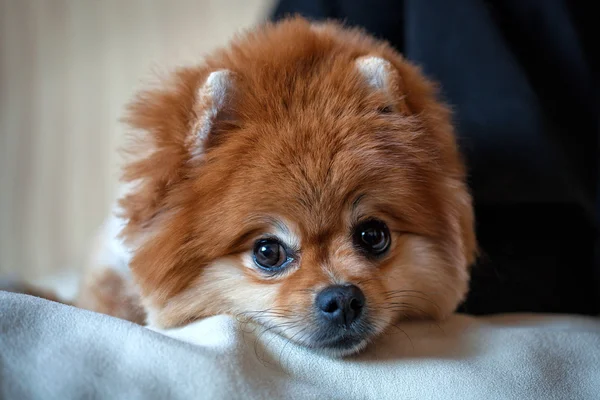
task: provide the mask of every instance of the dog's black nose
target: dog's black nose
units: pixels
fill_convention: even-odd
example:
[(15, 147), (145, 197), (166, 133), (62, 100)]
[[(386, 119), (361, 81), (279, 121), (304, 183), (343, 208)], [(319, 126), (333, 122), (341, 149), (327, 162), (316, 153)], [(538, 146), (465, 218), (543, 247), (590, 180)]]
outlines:
[(334, 285), (324, 289), (316, 296), (316, 305), (322, 317), (328, 321), (335, 324), (348, 326), (360, 316), (365, 303), (365, 298), (363, 293), (356, 285)]

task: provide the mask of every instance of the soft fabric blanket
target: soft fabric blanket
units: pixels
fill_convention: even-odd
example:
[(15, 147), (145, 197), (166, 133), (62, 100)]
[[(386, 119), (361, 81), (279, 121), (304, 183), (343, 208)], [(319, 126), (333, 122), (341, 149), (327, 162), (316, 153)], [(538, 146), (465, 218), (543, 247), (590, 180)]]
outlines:
[(161, 333), (120, 320), (29, 296), (0, 292), (0, 398), (7, 399), (322, 399), (600, 399), (600, 319), (573, 316), (507, 315), (485, 318), (456, 315), (440, 326), (428, 322), (401, 324), (402, 329), (385, 336), (361, 355), (345, 359), (331, 359), (299, 347), (274, 334), (225, 316), (209, 318), (177, 330)]

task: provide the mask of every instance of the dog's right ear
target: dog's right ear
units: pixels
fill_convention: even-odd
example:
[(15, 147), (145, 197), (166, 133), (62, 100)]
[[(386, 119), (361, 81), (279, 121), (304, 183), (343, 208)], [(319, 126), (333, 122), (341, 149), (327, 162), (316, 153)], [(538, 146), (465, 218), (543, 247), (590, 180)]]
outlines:
[(190, 139), (187, 145), (192, 161), (201, 159), (207, 147), (218, 138), (214, 138), (218, 130), (224, 130), (223, 125), (235, 125), (235, 120), (232, 103), (234, 87), (233, 74), (230, 70), (218, 70), (210, 73), (203, 84), (197, 89), (195, 102), (193, 108), (193, 119)]
[(143, 231), (149, 229), (158, 216), (171, 209), (177, 207), (171, 195), (176, 187), (186, 180), (190, 175), (190, 169), (201, 163), (208, 148), (219, 141), (225, 132), (237, 124), (232, 104), (234, 86), (234, 76), (230, 70), (216, 69), (211, 71), (190, 68), (179, 70), (169, 79), (158, 86), (141, 92), (129, 106), (125, 121), (134, 132), (124, 151), (132, 158), (124, 164), (122, 180), (129, 188), (127, 193), (119, 201), (122, 218), (128, 221), (127, 231)]

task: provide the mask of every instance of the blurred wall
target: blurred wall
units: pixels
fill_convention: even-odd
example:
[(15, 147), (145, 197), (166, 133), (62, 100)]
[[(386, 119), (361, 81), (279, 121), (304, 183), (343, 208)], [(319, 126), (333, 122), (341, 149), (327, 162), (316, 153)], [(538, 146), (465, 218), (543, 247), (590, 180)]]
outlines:
[(84, 263), (93, 234), (108, 212), (115, 195), (120, 161), (117, 150), (122, 141), (123, 127), (118, 123), (123, 107), (143, 79), (150, 77), (152, 72), (177, 64), (193, 62), (216, 46), (224, 44), (233, 33), (265, 18), (272, 1), (259, 0), (0, 0), (0, 275), (12, 274), (31, 280), (61, 271), (76, 270)]

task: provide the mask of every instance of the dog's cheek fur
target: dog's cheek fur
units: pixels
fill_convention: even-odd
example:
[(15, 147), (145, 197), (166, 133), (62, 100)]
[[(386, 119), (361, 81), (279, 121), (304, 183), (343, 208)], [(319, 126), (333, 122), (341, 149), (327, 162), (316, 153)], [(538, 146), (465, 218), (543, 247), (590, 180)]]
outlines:
[(426, 238), (408, 235), (400, 239), (400, 250), (394, 259), (382, 268), (381, 277), (387, 293), (383, 309), (390, 314), (391, 320), (408, 319), (432, 319), (439, 320), (445, 318), (454, 311), (466, 292), (468, 283), (468, 271), (464, 268), (457, 268), (448, 261), (439, 245)]
[(164, 327), (171, 327), (180, 325), (200, 318), (224, 313), (235, 316), (242, 320), (251, 319), (262, 314), (268, 315), (276, 301), (279, 293), (280, 283), (275, 281), (263, 281), (253, 278), (254, 273), (244, 265), (242, 255), (221, 258), (203, 267), (202, 273), (193, 278), (187, 288), (163, 302), (158, 308), (151, 295), (146, 298), (146, 307), (149, 311), (148, 322), (151, 326)]

